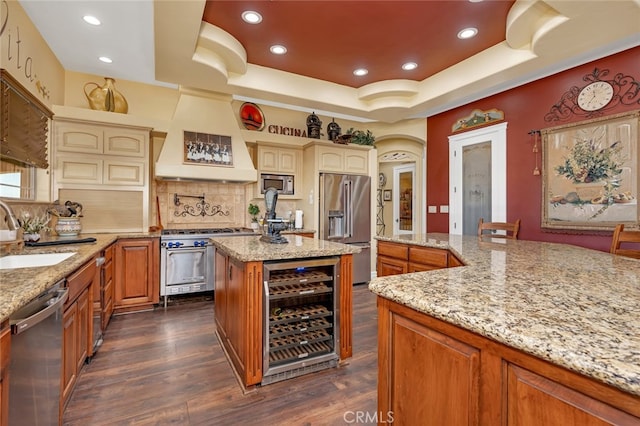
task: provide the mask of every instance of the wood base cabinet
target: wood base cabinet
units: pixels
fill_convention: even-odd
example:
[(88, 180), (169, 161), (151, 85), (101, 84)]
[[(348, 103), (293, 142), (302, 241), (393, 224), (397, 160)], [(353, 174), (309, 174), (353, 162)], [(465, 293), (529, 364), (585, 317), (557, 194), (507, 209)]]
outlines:
[(159, 303), (159, 238), (129, 238), (117, 240), (115, 251), (115, 288), (114, 313), (120, 313), (153, 309), (155, 305)]
[(101, 325), (103, 332), (106, 330), (114, 310), (115, 289), (114, 280), (114, 259), (115, 245), (111, 244), (104, 252), (105, 261), (102, 267), (102, 292), (101, 315)]
[(262, 262), (249, 262), (243, 263), (227, 256), (216, 250), (215, 316), (217, 333), (230, 361), (244, 386), (251, 386), (259, 384), (262, 379), (262, 288), (260, 284), (262, 280)]
[(69, 290), (69, 297), (64, 306), (63, 319), (63, 340), (62, 357), (60, 419), (74, 388), (79, 374), (87, 358), (92, 355), (93, 345), (92, 339), (93, 333), (93, 299), (94, 285), (100, 285), (96, 280), (98, 276), (95, 258), (93, 258), (67, 279), (67, 286)]
[[(215, 259), (216, 265), (215, 288), (215, 307), (214, 312), (216, 327), (216, 332), (226, 354), (233, 366), (237, 376), (244, 387), (248, 388), (260, 384), (263, 378), (263, 341), (265, 316), (263, 312), (263, 261), (242, 262), (217, 249)], [(341, 283), (339, 299), (340, 321), (340, 338), (339, 359), (343, 360), (352, 356), (352, 293), (352, 271), (353, 265), (352, 254), (341, 256)]]
[(405, 244), (383, 241), (378, 241), (377, 274), (378, 277), (446, 268), (451, 267), (461, 266), (464, 264), (447, 250), (410, 244)]
[(10, 343), (11, 335), (10, 328), (7, 320), (7, 325), (0, 327), (0, 426), (8, 426), (9, 393), (9, 385), (8, 381), (9, 371), (10, 349)]
[(378, 296), (379, 327), (378, 332), (379, 363), (378, 392), (378, 414), (384, 418), (378, 422), (402, 425), (516, 425), (547, 426), (582, 425), (640, 425), (640, 398), (524, 353)]

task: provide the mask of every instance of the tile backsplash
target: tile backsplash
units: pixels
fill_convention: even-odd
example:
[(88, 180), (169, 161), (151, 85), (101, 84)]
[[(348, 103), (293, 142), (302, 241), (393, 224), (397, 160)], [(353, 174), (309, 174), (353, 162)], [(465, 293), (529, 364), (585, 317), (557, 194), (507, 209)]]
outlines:
[[(260, 216), (264, 216), (265, 210), (264, 200), (254, 198), (255, 183), (251, 184), (243, 184), (204, 182), (156, 181), (156, 193), (158, 200), (161, 224), (165, 228), (206, 228), (229, 227), (249, 227), (251, 219), (247, 210), (249, 203), (257, 204), (260, 208)], [(278, 200), (277, 209), (278, 215), (285, 217), (287, 211), (296, 211), (296, 200)], [(151, 219), (150, 223), (157, 223), (157, 218)], [(156, 211), (155, 207), (151, 210)]]

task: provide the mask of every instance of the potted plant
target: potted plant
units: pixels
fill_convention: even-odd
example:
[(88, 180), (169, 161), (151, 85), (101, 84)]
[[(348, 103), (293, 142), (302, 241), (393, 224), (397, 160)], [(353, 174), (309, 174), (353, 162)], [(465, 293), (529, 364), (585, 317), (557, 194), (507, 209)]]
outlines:
[(371, 146), (375, 143), (375, 138), (370, 130), (366, 130), (366, 132), (359, 130), (355, 130), (351, 128), (347, 130), (347, 135), (351, 136), (349, 142), (354, 144)]
[(21, 228), (23, 232), (23, 239), (26, 241), (37, 241), (41, 238), (40, 233), (49, 230), (48, 225), (50, 219), (46, 213), (40, 216), (32, 216), (31, 213), (23, 211), (19, 219), (18, 220), (20, 224)]
[(57, 199), (49, 208), (48, 211), (56, 220), (54, 228), (59, 237), (74, 237), (78, 235), (82, 228), (80, 218), (83, 217), (83, 206), (79, 202), (67, 201), (62, 206)]
[(260, 209), (258, 205), (250, 203), (248, 207), (248, 213), (250, 214), (251, 218), (251, 228), (255, 230), (259, 229), (258, 218), (258, 214), (260, 213)]

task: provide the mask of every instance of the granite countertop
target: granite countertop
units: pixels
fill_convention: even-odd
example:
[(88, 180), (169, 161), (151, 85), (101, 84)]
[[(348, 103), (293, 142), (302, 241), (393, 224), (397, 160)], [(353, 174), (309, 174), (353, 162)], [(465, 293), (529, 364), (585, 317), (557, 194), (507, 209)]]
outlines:
[(36, 247), (26, 247), (11, 255), (72, 252), (76, 254), (61, 262), (52, 266), (10, 269), (0, 270), (0, 323), (4, 322), (12, 313), (19, 309), (41, 293), (62, 279), (67, 277), (98, 253), (120, 238), (138, 238), (159, 237), (159, 233), (131, 233), (109, 234), (86, 234), (82, 233), (77, 238), (96, 238), (95, 242), (89, 243), (57, 245)]
[(298, 229), (290, 229), (284, 230), (280, 233), (283, 234), (291, 234), (306, 233), (310, 233), (314, 234), (317, 232), (313, 229), (309, 229), (302, 228)]
[(288, 259), (319, 257), (358, 253), (362, 250), (358, 247), (295, 235), (282, 235), (290, 242), (286, 244), (272, 244), (260, 241), (260, 236), (255, 236), (217, 237), (210, 238), (214, 246), (228, 254), (233, 258), (237, 259), (243, 262)]
[(448, 249), (462, 260), (466, 266), (378, 278), (369, 283), (369, 289), (378, 295), (569, 369), (636, 395), (640, 393), (640, 261), (571, 245), (518, 240), (492, 240), (481, 243), (477, 237), (442, 234), (422, 234), (377, 238), (378, 240)]

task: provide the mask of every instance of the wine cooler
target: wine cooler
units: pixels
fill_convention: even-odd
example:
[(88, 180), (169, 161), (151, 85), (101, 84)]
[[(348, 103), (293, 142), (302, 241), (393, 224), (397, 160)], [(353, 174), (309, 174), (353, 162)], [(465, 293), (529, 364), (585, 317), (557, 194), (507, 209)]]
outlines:
[(264, 309), (265, 315), (264, 328), (263, 377), (262, 384), (267, 384), (336, 366), (338, 362), (339, 334), (339, 285), (340, 257), (328, 257), (303, 260), (264, 262)]

